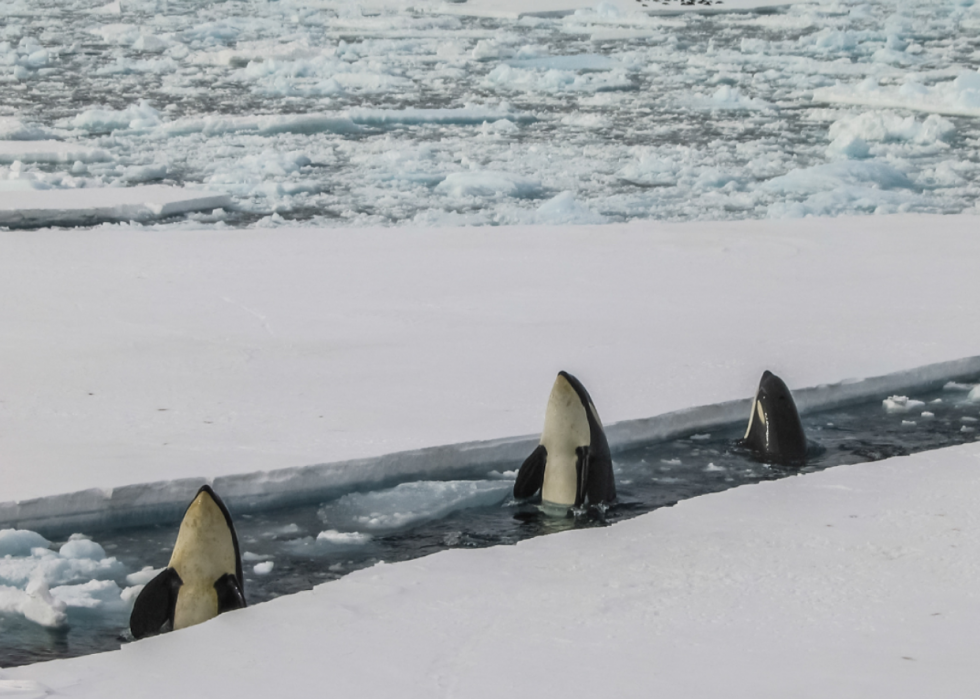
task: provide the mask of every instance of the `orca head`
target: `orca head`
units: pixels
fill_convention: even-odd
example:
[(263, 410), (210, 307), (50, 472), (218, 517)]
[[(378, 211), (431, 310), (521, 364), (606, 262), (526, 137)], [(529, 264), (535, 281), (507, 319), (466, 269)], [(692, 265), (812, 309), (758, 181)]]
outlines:
[(749, 421), (742, 444), (752, 450), (763, 460), (784, 465), (799, 465), (806, 462), (806, 439), (798, 411), (789, 389), (779, 377), (767, 370), (762, 377), (753, 403)]
[(592, 432), (589, 416), (590, 400), (582, 384), (572, 375), (563, 371), (558, 373), (549, 396), (540, 443), (547, 451), (542, 488), (542, 499), (552, 504), (570, 506), (578, 502), (580, 486), (578, 474), (581, 449), (591, 446)]
[(227, 508), (210, 487), (206, 485), (200, 488), (185, 512), (168, 566), (145, 585), (136, 598), (130, 618), (130, 628), (135, 638), (141, 638), (168, 630), (176, 630), (204, 622), (223, 612), (245, 607), (241, 561), (237, 537)]
[(208, 485), (203, 485), (184, 513), (169, 565), (179, 576), (182, 586), (176, 602), (174, 629), (181, 628), (205, 621), (218, 613), (218, 599), (214, 584), (227, 575), (236, 575), (239, 588), (243, 587), (242, 565), (237, 537), (229, 512), (221, 500)]
[(594, 404), (589, 393), (581, 382), (576, 377), (565, 371), (560, 371), (556, 380), (556, 386), (563, 379), (578, 397), (583, 407), (590, 412), (592, 417), (601, 429), (602, 423)]

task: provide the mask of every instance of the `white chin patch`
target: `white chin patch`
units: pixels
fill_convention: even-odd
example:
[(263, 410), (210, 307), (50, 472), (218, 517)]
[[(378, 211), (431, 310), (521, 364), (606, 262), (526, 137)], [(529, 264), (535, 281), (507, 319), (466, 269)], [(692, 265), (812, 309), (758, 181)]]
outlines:
[(758, 402), (756, 396), (753, 400), (752, 405), (750, 409), (750, 417), (747, 426), (745, 434), (743, 437), (743, 440), (747, 440), (750, 434), (755, 417), (756, 411), (756, 407)]

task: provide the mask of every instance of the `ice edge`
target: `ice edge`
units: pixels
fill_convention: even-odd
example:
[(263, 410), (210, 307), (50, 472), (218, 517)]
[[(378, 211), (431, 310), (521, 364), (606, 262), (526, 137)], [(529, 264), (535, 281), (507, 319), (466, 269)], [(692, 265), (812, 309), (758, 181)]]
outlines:
[[(49, 536), (85, 529), (151, 525), (177, 521), (198, 487), (209, 482), (236, 514), (328, 499), (348, 492), (388, 487), (419, 478), (442, 480), (482, 477), (491, 469), (517, 467), (538, 441), (537, 434), (491, 440), (438, 446), (368, 458), (212, 478), (190, 478), (105, 489), (98, 488), (23, 501), (0, 503), (0, 527), (27, 528)], [(846, 381), (793, 390), (801, 413), (835, 408), (883, 394), (934, 389), (948, 382), (980, 374), (980, 355), (854, 381)], [(642, 445), (738, 422), (746, 418), (751, 400), (746, 398), (611, 424), (606, 429), (613, 454)]]

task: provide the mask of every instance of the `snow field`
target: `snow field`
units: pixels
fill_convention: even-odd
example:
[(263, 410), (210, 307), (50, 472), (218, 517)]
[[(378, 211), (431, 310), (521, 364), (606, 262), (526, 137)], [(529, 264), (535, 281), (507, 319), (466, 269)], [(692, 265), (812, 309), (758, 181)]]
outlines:
[[(121, 2), (118, 13), (94, 13), (88, 0), (14, 2), (0, 40), (0, 83), (10, 88), (0, 111), (0, 139), (50, 139), (107, 154), (108, 158), (0, 164), (0, 180), (35, 181), (56, 188), (123, 186), (152, 182), (212, 189), (231, 196), (235, 206), (220, 215), (191, 215), (194, 227), (320, 225), (593, 223), (651, 219), (720, 219), (907, 212), (975, 212), (978, 193), (977, 55), (972, 40), (980, 23), (980, 5), (957, 0), (853, 3), (793, 3), (769, 13), (737, 12), (745, 3), (691, 7), (627, 1), (579, 7), (564, 1), (493, 5), (508, 18), (467, 17), (486, 13), (483, 0), (413, 5), (282, 0), (272, 3)], [(552, 14), (517, 18), (515, 11)], [(664, 8), (679, 15), (648, 14)]]
[(453, 551), (396, 565), (379, 565), (302, 593), (227, 615), (191, 629), (127, 645), (121, 651), (3, 671), (3, 681), (30, 681), (47, 690), (77, 697), (129, 697), (137, 686), (143, 697), (228, 691), (246, 697), (304, 693), (324, 685), (347, 695), (426, 697), (451, 693), (477, 698), (522, 692), (609, 693), (627, 697), (665, 696), (856, 697), (880, 694), (899, 699), (931, 695), (968, 698), (979, 679), (966, 642), (980, 618), (973, 585), (980, 546), (978, 445), (967, 445), (878, 463), (849, 466), (693, 499), (611, 527), (558, 534), (507, 547)]
[[(39, 498), (68, 493), (55, 509), (79, 514), (104, 512), (107, 498), (125, 510), (151, 512), (164, 502), (178, 513), (205, 479), (249, 502), (269, 503), (298, 484), (348, 488), (352, 481), (386, 488), (462, 461), (478, 470), (438, 478), (474, 478), (524, 455), (521, 440), (403, 454), (408, 451), (538, 433), (554, 373), (565, 368), (586, 383), (606, 425), (752, 397), (763, 369), (775, 370), (793, 389), (891, 373), (976, 354), (979, 339), (964, 318), (964, 303), (973, 296), (974, 217), (803, 219), (788, 230), (777, 221), (554, 228), (383, 230), (172, 231), (135, 233), (130, 227), (104, 226), (79, 237), (72, 231), (0, 232), (0, 297), (12, 302), (0, 305), (0, 364), (10, 368), (0, 379), (5, 523), (55, 515)], [(883, 384), (875, 390), (901, 396), (908, 388)], [(758, 333), (771, 317), (779, 319), (774, 332)], [(343, 469), (318, 471), (316, 464), (343, 464)], [(85, 531), (80, 521), (64, 532)]]

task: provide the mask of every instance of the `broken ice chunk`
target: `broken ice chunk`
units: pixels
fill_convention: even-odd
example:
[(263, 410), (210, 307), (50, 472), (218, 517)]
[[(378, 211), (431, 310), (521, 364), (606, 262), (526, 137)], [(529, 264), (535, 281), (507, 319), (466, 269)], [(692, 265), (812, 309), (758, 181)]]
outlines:
[(883, 405), (887, 413), (894, 414), (906, 413), (914, 409), (924, 406), (924, 402), (912, 399), (905, 396), (899, 396), (895, 395), (883, 400)]

